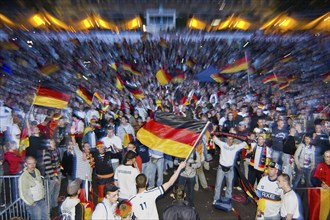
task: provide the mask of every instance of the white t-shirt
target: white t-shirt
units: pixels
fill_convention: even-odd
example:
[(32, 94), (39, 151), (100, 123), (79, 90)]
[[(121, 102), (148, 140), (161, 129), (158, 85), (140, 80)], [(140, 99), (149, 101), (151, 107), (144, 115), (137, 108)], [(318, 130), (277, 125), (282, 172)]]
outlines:
[(216, 137), (214, 137), (214, 143), (218, 145), (220, 147), (221, 151), (219, 162), (222, 166), (224, 166), (228, 167), (233, 166), (236, 156), (237, 152), (242, 149), (247, 145), (246, 142), (243, 142), (239, 144), (234, 144), (230, 146), (225, 142), (221, 141)]
[(155, 220), (159, 219), (156, 203), (156, 199), (161, 195), (164, 194), (164, 190), (162, 186), (159, 186), (154, 188), (135, 195), (130, 198), (131, 204), (132, 202), (132, 207), (133, 215), (139, 219), (146, 219)]
[(135, 180), (136, 176), (140, 173), (138, 169), (130, 165), (121, 165), (116, 169), (114, 177), (115, 181), (118, 181), (118, 187), (120, 188), (119, 193), (119, 197), (122, 199), (127, 199), (136, 194), (137, 193), (135, 184)]
[(289, 214), (293, 214), (293, 218), (296, 219), (300, 217), (299, 206), (299, 202), (296, 193), (292, 190), (290, 190), (290, 191), (284, 194), (283, 193), (281, 205), (280, 209), (281, 217), (285, 217)]
[(273, 181), (269, 179), (269, 176), (263, 176), (257, 186), (257, 194), (259, 198), (261, 198), (265, 199), (266, 204), (265, 205), (264, 216), (266, 217), (270, 217), (278, 215), (280, 210), (281, 205), (281, 201), (282, 189), (279, 188), (276, 180), (273, 180)]
[(115, 136), (111, 137), (106, 136), (101, 139), (101, 140), (104, 144), (106, 149), (106, 151), (111, 151), (111, 152), (115, 149), (110, 149), (114, 146), (119, 149), (123, 149), (122, 146), (122, 141), (118, 136), (114, 135)]

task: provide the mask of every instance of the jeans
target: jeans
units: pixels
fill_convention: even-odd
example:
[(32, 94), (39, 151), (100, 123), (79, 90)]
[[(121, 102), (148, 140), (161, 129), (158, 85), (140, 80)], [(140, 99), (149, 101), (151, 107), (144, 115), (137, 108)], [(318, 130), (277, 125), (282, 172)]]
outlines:
[(149, 172), (148, 176), (149, 184), (149, 188), (151, 188), (155, 187), (155, 182), (156, 172), (157, 170), (157, 186), (161, 186), (163, 183), (163, 176), (164, 162), (164, 158), (160, 158), (156, 160), (155, 160), (151, 158), (148, 165)]
[(282, 166), (282, 156), (283, 152), (281, 151), (279, 151), (273, 150), (271, 156), (273, 162), (275, 162), (281, 166)]
[(190, 178), (186, 177), (180, 176), (178, 181), (179, 185), (181, 185), (185, 186), (185, 191), (187, 195), (187, 199), (189, 203), (190, 206), (194, 207), (193, 198), (195, 197), (193, 197), (195, 181), (195, 176)]
[(295, 168), (295, 177), (293, 181), (293, 189), (295, 189), (297, 188), (302, 177), (303, 175), (305, 179), (305, 186), (310, 187), (312, 186), (311, 181), (311, 168), (303, 168), (300, 170), (297, 169), (299, 168)]
[(49, 194), (50, 204), (50, 208), (53, 208), (58, 206), (58, 199), (61, 186), (61, 175), (59, 172), (58, 179), (56, 180), (49, 180)]
[(150, 162), (145, 162), (147, 163), (142, 163), (142, 173), (146, 175), (147, 176), (148, 169), (149, 163)]
[(34, 206), (30, 205), (26, 205), (26, 209), (29, 215), (30, 215), (30, 219), (42, 219), (46, 220), (50, 219), (47, 210), (46, 203), (44, 199), (37, 201)]
[(208, 186), (206, 178), (204, 173), (203, 166), (204, 162), (203, 161), (200, 167), (196, 169), (196, 179), (195, 177), (196, 181), (194, 189), (195, 187), (197, 192), (198, 191), (199, 185), (199, 180), (200, 182), (200, 183), (202, 187), (202, 188), (206, 189)]
[(291, 155), (289, 154), (283, 153), (282, 156), (283, 164), (282, 168), (282, 172), (288, 174), (290, 178), (291, 181), (292, 179), (292, 165), (290, 161), (291, 161)]
[(231, 199), (232, 197), (232, 189), (233, 185), (234, 171), (233, 167), (232, 167), (226, 172), (223, 171), (220, 165), (219, 166), (217, 172), (215, 189), (214, 200), (219, 200), (220, 198), (221, 191), (222, 187), (222, 183), (225, 176), (226, 178), (226, 186), (227, 188), (225, 192), (225, 197)]

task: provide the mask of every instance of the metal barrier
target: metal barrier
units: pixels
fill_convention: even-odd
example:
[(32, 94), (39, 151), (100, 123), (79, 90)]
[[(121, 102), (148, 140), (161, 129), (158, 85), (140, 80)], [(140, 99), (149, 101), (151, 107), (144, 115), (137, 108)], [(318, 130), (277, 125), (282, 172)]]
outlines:
[[(28, 220), (30, 219), (28, 214), (26, 210), (26, 205), (23, 200), (19, 197), (19, 193), (18, 184), (19, 174), (14, 176), (0, 176), (0, 206), (1, 204), (0, 211), (0, 220), (9, 220), (14, 218)], [(46, 179), (44, 179), (45, 195), (46, 203), (48, 211), (50, 217), (49, 199), (50, 195), (49, 194), (49, 181)]]

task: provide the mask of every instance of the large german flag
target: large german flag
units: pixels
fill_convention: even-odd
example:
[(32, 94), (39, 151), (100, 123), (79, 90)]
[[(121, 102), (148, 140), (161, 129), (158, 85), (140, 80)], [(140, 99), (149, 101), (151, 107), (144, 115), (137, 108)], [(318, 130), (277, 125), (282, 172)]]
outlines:
[(329, 219), (330, 217), (330, 189), (316, 188), (297, 188), (296, 191), (297, 193), (300, 197), (302, 201), (302, 204), (304, 212), (304, 218), (307, 219)]
[(162, 68), (158, 70), (156, 74), (156, 77), (160, 84), (161, 85), (165, 85), (169, 83), (170, 81), (171, 83), (172, 77), (167, 71), (166, 71)]
[(140, 142), (145, 145), (152, 149), (163, 152), (176, 157), (185, 158), (187, 157), (198, 138), (203, 129), (206, 124), (206, 122), (199, 121), (195, 120), (189, 120), (183, 117), (178, 117), (173, 114), (169, 113), (157, 113), (154, 119), (145, 124), (137, 133), (137, 137)]
[(128, 71), (133, 74), (139, 76), (141, 75), (141, 72), (139, 71), (134, 67), (130, 64), (125, 62), (123, 62), (122, 66), (124, 70)]
[(233, 63), (226, 66), (222, 69), (221, 73), (235, 73), (243, 70), (247, 70), (248, 68), (248, 62), (246, 58), (244, 58), (246, 57), (242, 58)]
[(33, 104), (36, 105), (54, 108), (62, 109), (66, 108), (70, 99), (70, 95), (62, 92), (61, 93), (60, 89), (53, 87), (44, 87), (40, 86), (38, 90), (34, 101)]
[(87, 104), (91, 106), (92, 104), (93, 94), (86, 89), (85, 87), (81, 86), (80, 85), (76, 92), (77, 95)]

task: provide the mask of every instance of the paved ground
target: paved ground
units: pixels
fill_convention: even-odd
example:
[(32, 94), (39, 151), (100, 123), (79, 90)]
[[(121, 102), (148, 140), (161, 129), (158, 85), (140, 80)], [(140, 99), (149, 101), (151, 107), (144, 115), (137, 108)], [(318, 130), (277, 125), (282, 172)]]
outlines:
[[(205, 172), (208, 183), (211, 186), (209, 190), (200, 189), (199, 191), (195, 191), (194, 198), (194, 202), (197, 210), (202, 220), (214, 219), (217, 220), (219, 219), (230, 220), (238, 219), (237, 215), (233, 212), (227, 213), (223, 211), (215, 209), (212, 205), (214, 191), (214, 187), (216, 175), (216, 169), (215, 169), (218, 165), (218, 160), (214, 158), (214, 160), (210, 162), (210, 170)], [(250, 202), (246, 203), (241, 203), (233, 201), (233, 206), (240, 215), (242, 220), (254, 219), (255, 215), (256, 206)], [(171, 190), (170, 190), (162, 198), (157, 199), (157, 205), (160, 218), (161, 218), (163, 210), (167, 207), (170, 206), (173, 200), (169, 197)], [(63, 182), (62, 186), (61, 195), (65, 195), (66, 181), (61, 181)], [(58, 215), (58, 209), (53, 209), (50, 216), (54, 217)], [(244, 193), (240, 191), (234, 189), (233, 194), (236, 195), (243, 195)], [(164, 177), (164, 182), (171, 176), (171, 172), (170, 174)], [(96, 187), (94, 187), (94, 192), (97, 192)], [(96, 194), (94, 198), (97, 198)]]

